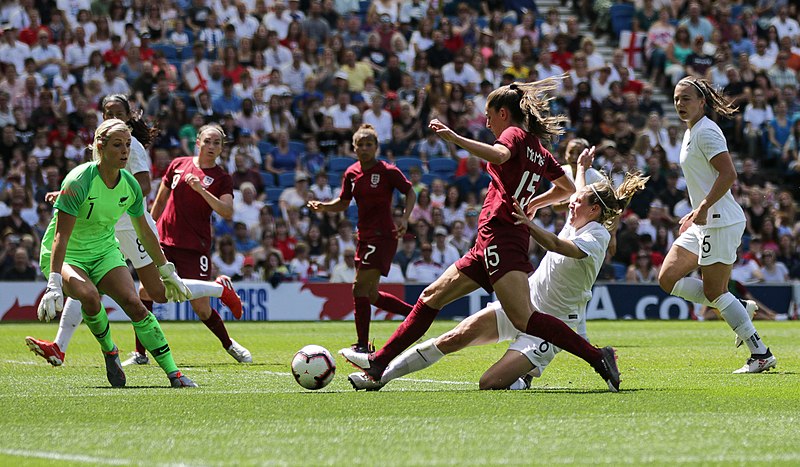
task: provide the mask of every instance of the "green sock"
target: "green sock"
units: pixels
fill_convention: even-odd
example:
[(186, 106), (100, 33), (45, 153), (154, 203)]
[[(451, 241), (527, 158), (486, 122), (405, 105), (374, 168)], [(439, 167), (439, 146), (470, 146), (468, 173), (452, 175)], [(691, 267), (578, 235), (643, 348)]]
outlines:
[(81, 309), (84, 321), (96, 339), (98, 341), (103, 352), (109, 352), (113, 350), (115, 346), (111, 336), (111, 332), (108, 317), (105, 309), (101, 303), (100, 312), (94, 316), (87, 315), (85, 311)]
[(168, 343), (156, 318), (152, 313), (148, 313), (146, 318), (138, 322), (132, 322), (136, 334), (140, 341), (144, 346), (153, 356), (159, 365), (168, 375), (178, 370), (171, 353)]

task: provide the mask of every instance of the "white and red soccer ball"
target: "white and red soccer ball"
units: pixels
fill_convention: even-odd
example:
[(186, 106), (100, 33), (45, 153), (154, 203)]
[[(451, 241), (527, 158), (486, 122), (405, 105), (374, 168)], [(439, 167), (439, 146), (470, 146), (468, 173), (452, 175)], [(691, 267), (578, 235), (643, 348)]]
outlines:
[(334, 377), (336, 368), (336, 363), (331, 353), (323, 347), (318, 345), (307, 345), (298, 351), (293, 358), (291, 365), (293, 375), (298, 384), (307, 389), (314, 390), (320, 389), (329, 384)]

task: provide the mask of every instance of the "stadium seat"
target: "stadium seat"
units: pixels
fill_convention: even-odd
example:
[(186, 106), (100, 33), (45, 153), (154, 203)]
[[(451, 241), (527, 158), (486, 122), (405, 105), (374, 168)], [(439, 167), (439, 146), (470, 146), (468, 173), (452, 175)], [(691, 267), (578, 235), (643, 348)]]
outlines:
[(632, 4), (613, 4), (611, 7), (609, 12), (614, 39), (618, 41), (621, 30), (632, 30), (632, 20), (635, 13), (635, 6)]
[(431, 172), (436, 174), (442, 178), (447, 178), (451, 177), (454, 173), (458, 165), (458, 162), (452, 159), (444, 158), (438, 158), (429, 160), (428, 166)]
[(329, 171), (328, 174), (328, 179), (329, 183), (333, 188), (333, 186), (340, 187), (341, 185), (342, 178), (343, 174), (343, 172), (333, 171)]
[(164, 55), (167, 60), (174, 60), (179, 59), (177, 48), (173, 45), (169, 44), (152, 44), (151, 47), (154, 51), (161, 51)]
[(346, 170), (349, 166), (356, 162), (356, 159), (350, 157), (338, 156), (331, 156), (328, 163), (328, 170), (331, 172), (342, 172)]
[(422, 167), (422, 163), (420, 159), (407, 157), (402, 157), (404, 158), (399, 158), (395, 159), (395, 166), (399, 169), (405, 173), (407, 173), (411, 167)]
[(264, 188), (271, 188), (275, 186), (274, 174), (265, 171), (261, 171), (260, 173), (262, 181)]
[(283, 188), (294, 187), (295, 173), (296, 172), (292, 171), (290, 172), (282, 173), (278, 175), (278, 186)]
[(357, 205), (354, 203), (347, 207), (346, 214), (347, 219), (351, 221), (354, 225), (357, 224), (358, 220), (358, 210)]
[(615, 262), (611, 262), (612, 266), (614, 270), (614, 275), (616, 280), (619, 281), (625, 280), (626, 276), (627, 268), (624, 264)]
[(306, 149), (306, 146), (304, 142), (300, 141), (289, 141), (288, 145), (290, 150), (293, 150), (301, 154), (305, 153)]
[(267, 141), (259, 141), (257, 145), (257, 147), (262, 156), (271, 153), (275, 146), (271, 143)]
[(438, 178), (442, 178), (442, 177), (436, 174), (432, 173), (427, 173), (422, 175), (422, 180), (421, 178), (422, 183), (423, 183), (429, 187), (431, 186), (433, 180)]
[(283, 191), (283, 188), (266, 188), (265, 191), (267, 199), (267, 200), (272, 202), (276, 204), (277, 206), (277, 201), (278, 201)]

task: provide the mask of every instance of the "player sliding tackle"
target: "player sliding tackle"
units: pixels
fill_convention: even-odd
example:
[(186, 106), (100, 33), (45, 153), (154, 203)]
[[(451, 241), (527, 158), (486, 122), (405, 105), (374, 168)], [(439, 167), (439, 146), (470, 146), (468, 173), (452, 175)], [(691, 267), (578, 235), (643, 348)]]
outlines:
[[(390, 362), (425, 333), (443, 306), (481, 287), (488, 292), (495, 292), (514, 328), (548, 341), (582, 358), (597, 371), (614, 391), (618, 390), (620, 381), (613, 347), (595, 348), (559, 319), (531, 308), (529, 297), (528, 275), (534, 270), (528, 259), (529, 232), (514, 217), (514, 202), (525, 207), (531, 217), (535, 209), (566, 199), (574, 190), (574, 184), (541, 143), (541, 139), (564, 133), (560, 124), (567, 120), (564, 116), (548, 117), (549, 97), (558, 87), (559, 79), (550, 78), (533, 83), (516, 83), (496, 89), (488, 96), (486, 106), (487, 126), (498, 139), (490, 145), (458, 135), (435, 118), (429, 125), (440, 137), (487, 161), (492, 180), (482, 208), (476, 244), (441, 276), (424, 290), (406, 320), (402, 323), (380, 351), (367, 355), (343, 348), (340, 353), (352, 364), (364, 370), (372, 381), (379, 381)], [(536, 191), (542, 178), (550, 180), (553, 187), (537, 196)]]
[[(515, 218), (527, 227), (532, 237), (548, 251), (537, 270), (529, 278), (530, 296), (534, 309), (545, 310), (579, 332), (585, 339), (585, 312), (592, 288), (604, 260), (606, 251), (618, 224), (619, 217), (634, 194), (644, 188), (647, 178), (636, 174), (628, 174), (622, 184), (615, 191), (610, 181), (604, 176), (601, 181), (585, 185), (586, 175), (594, 156), (594, 147), (583, 150), (577, 161), (576, 184), (577, 191), (570, 201), (567, 223), (558, 236), (539, 227), (530, 220), (519, 204), (515, 203)], [(362, 373), (353, 373), (348, 378), (355, 389), (377, 390), (392, 380), (433, 365), (445, 355), (469, 346), (482, 345), (511, 340), (509, 349), (502, 358), (488, 369), (480, 379), (479, 389), (528, 389), (532, 377), (539, 377), (560, 349), (543, 339), (518, 331), (512, 323), (500, 302), (493, 302), (476, 314), (464, 320), (454, 329), (438, 337), (412, 347), (391, 362), (379, 381), (372, 381)]]
[(169, 346), (157, 320), (142, 304), (115, 237), (115, 225), (124, 214), (128, 214), (144, 249), (156, 264), (164, 285), (166, 298), (173, 301), (182, 301), (191, 297), (191, 292), (175, 272), (175, 266), (167, 261), (159, 245), (157, 236), (150, 228), (145, 217), (142, 191), (135, 177), (125, 169), (131, 146), (131, 133), (124, 121), (109, 118), (96, 129), (93, 146), (93, 162), (82, 164), (71, 171), (63, 182), (61, 193), (55, 203), (56, 212), (47, 229), (42, 241), (40, 263), (44, 275), (48, 276), (48, 286), (38, 308), (38, 319), (48, 321), (64, 308), (64, 294), (80, 302), (84, 320), (99, 343), (104, 356), (108, 381), (114, 388), (126, 385), (126, 377), (121, 365), (118, 348), (113, 342), (108, 317), (101, 300), (101, 293), (110, 296), (131, 319), (136, 334), (168, 376), (173, 387), (196, 387), (195, 383), (181, 374), (173, 360)]

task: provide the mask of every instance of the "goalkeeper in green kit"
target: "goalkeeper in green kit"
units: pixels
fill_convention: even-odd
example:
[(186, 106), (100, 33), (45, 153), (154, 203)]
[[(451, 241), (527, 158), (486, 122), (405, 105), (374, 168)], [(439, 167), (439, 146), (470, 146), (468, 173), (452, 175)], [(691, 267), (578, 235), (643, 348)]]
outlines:
[(56, 212), (47, 229), (42, 241), (40, 263), (44, 275), (48, 277), (47, 288), (39, 304), (37, 312), (39, 319), (49, 321), (63, 308), (65, 293), (81, 303), (84, 321), (100, 344), (105, 360), (108, 379), (112, 387), (123, 387), (126, 382), (117, 347), (112, 340), (108, 317), (101, 301), (101, 295), (109, 295), (131, 319), (137, 336), (168, 376), (173, 387), (197, 387), (195, 383), (179, 371), (172, 357), (169, 346), (157, 320), (143, 305), (114, 235), (116, 223), (123, 214), (129, 214), (141, 244), (157, 265), (170, 302), (191, 299), (191, 292), (176, 273), (174, 265), (166, 260), (156, 237), (144, 217), (144, 202), (140, 186), (132, 174), (124, 169), (130, 152), (131, 136), (128, 126), (120, 119), (108, 119), (96, 129), (92, 149), (95, 162), (85, 163), (72, 170), (65, 179), (55, 205)]

